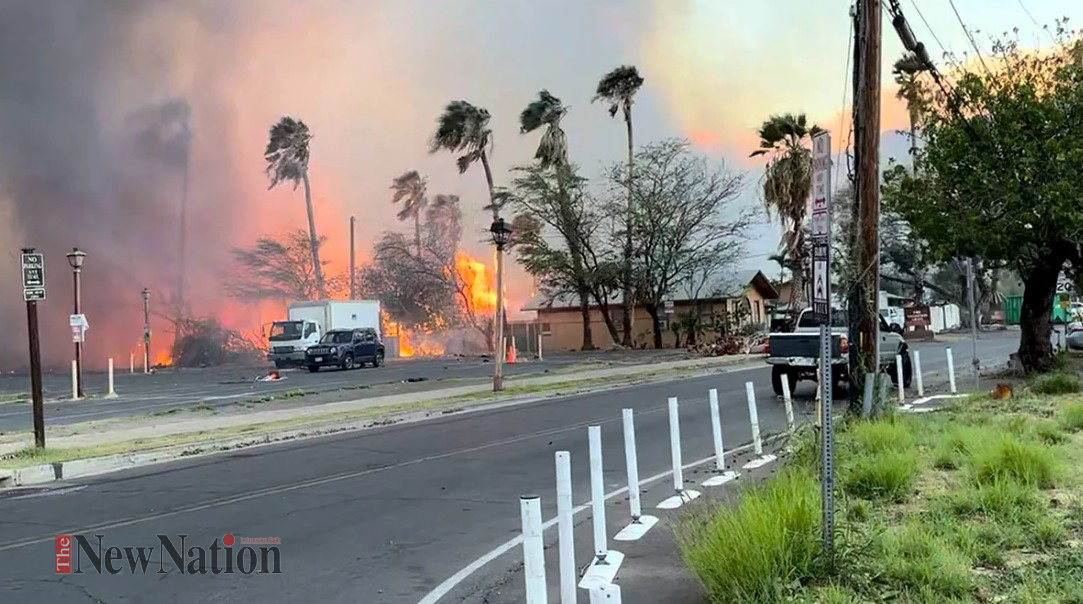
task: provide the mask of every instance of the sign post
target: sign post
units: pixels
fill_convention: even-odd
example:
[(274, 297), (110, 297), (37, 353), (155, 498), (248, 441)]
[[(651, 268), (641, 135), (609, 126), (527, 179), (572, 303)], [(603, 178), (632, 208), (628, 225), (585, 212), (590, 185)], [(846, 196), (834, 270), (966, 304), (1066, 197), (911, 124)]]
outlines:
[(21, 257), (23, 292), (27, 307), (31, 384), (32, 415), (36, 448), (45, 448), (45, 432), (43, 410), (43, 399), (37, 302), (45, 299), (44, 259), (42, 253), (36, 253), (33, 248), (23, 248)]
[(829, 557), (833, 552), (833, 504), (834, 466), (832, 412), (832, 392), (833, 388), (832, 369), (833, 344), (830, 273), (832, 216), (830, 172), (831, 162), (831, 144), (829, 132), (821, 132), (812, 138), (813, 152), (811, 233), (813, 277), (812, 310), (815, 320), (820, 325), (820, 375), (818, 379), (822, 395), (820, 404), (823, 531), (822, 535), (824, 552)]

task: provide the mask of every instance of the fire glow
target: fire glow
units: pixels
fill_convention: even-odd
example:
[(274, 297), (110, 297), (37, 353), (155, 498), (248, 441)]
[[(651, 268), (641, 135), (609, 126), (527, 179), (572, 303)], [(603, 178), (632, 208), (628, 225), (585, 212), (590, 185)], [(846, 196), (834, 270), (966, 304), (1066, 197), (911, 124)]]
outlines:
[(464, 290), (466, 309), (479, 317), (487, 313), (494, 313), (497, 305), (497, 292), (494, 284), (495, 280), (485, 264), (461, 251), (456, 251), (455, 268)]

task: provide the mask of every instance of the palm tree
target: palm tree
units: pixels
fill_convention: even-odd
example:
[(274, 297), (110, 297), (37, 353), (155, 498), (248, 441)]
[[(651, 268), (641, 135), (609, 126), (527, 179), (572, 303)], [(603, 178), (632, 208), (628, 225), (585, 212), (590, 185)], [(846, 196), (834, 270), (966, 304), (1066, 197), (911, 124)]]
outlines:
[(623, 279), (624, 283), (622, 301), (624, 311), (622, 345), (632, 347), (632, 330), (634, 311), (634, 304), (632, 284), (632, 238), (631, 227), (633, 198), (632, 191), (634, 154), (633, 149), (633, 130), (631, 112), (635, 94), (645, 81), (639, 74), (636, 67), (624, 65), (612, 70), (599, 81), (593, 100), (602, 100), (609, 104), (609, 113), (611, 117), (615, 116), (618, 110), (622, 111), (626, 126), (628, 167), (627, 172), (627, 194), (626, 221), (625, 246), (623, 252)]
[(805, 115), (784, 114), (771, 116), (759, 129), (760, 148), (752, 152), (750, 156), (769, 155), (763, 183), (763, 200), (769, 215), (773, 211), (779, 216), (784, 231), (780, 243), (783, 253), (789, 257), (792, 280), (790, 312), (794, 319), (805, 305), (805, 264), (802, 256), (805, 245), (804, 225), (811, 186), (811, 151), (804, 143), (822, 130), (816, 125), (808, 126)]
[(563, 167), (568, 165), (566, 136), (561, 127), (561, 120), (567, 112), (567, 108), (563, 106), (559, 98), (554, 97), (546, 90), (541, 90), (536, 101), (531, 102), (520, 114), (521, 133), (526, 134), (545, 125), (546, 129), (540, 140), (535, 156), (542, 167)]
[(301, 181), (304, 185), (311, 253), (318, 297), (322, 300), (326, 295), (321, 263), (319, 257), (319, 242), (316, 231), (308, 170), (308, 165), (310, 154), (309, 146), (312, 136), (306, 124), (302, 121), (286, 115), (270, 128), (269, 140), (264, 156), (267, 163), (266, 172), (271, 181), (269, 189), (272, 189), (280, 183), (288, 181), (293, 183), (295, 189)]
[(895, 62), (893, 68), (894, 80), (900, 86), (895, 97), (906, 102), (908, 111), (910, 136), (910, 153), (916, 169), (917, 158), (916, 153), (916, 130), (921, 118), (921, 114), (924, 108), (924, 92), (918, 79), (918, 75), (926, 69), (924, 65), (918, 57), (912, 53), (907, 53)]
[(421, 211), (429, 204), (426, 195), (426, 181), (416, 170), (411, 170), (394, 179), (391, 188), (393, 192), (392, 203), (404, 202), (402, 208), (397, 215), (399, 221), (404, 221), (412, 217), (415, 224), (415, 246), (419, 257), (421, 253), (421, 241), (420, 218)]
[(491, 202), (486, 208), (492, 211), (494, 220), (499, 219), (499, 210), (504, 200), (498, 196), (494, 186), (492, 174), (488, 159), (488, 152), (492, 146), (492, 132), (489, 126), (490, 113), (486, 109), (478, 107), (466, 101), (461, 100), (449, 102), (444, 111), (437, 119), (437, 127), (430, 143), (430, 154), (444, 149), (453, 153), (463, 153), (457, 159), (457, 164), (460, 174), (465, 173), (471, 164), (480, 160), (484, 169)]

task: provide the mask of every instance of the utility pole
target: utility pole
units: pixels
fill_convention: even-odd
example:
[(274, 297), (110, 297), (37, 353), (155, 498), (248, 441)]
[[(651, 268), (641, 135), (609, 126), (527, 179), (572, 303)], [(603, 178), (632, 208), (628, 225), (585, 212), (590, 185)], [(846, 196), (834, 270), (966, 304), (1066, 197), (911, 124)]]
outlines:
[(149, 373), (150, 363), (149, 355), (150, 339), (151, 334), (149, 324), (149, 305), (150, 291), (147, 287), (142, 290), (144, 317), (144, 331), (143, 335), (144, 345), (143, 350), (144, 374)]
[[(852, 384), (863, 379), (865, 372), (877, 372), (879, 368), (879, 320), (878, 316), (880, 253), (879, 223), (880, 219), (879, 174), (881, 54), (881, 0), (858, 0), (857, 22), (858, 28), (858, 86), (855, 90), (856, 112), (854, 125), (855, 131), (856, 177), (859, 214), (858, 259), (860, 288), (856, 311), (857, 317), (857, 344), (860, 360), (859, 374), (851, 373)], [(863, 390), (853, 387), (855, 393)]]
[(45, 298), (43, 254), (36, 253), (34, 248), (22, 248), (23, 287), (27, 310), (31, 383), (32, 417), (36, 448), (45, 448), (45, 430), (43, 412), (43, 393), (40, 354), (40, 346), (37, 301)]
[(349, 282), (350, 300), (356, 299), (356, 288), (355, 277), (356, 273), (355, 256), (355, 216), (350, 216), (350, 231), (349, 235), (350, 247), (350, 253), (349, 269), (350, 271)]

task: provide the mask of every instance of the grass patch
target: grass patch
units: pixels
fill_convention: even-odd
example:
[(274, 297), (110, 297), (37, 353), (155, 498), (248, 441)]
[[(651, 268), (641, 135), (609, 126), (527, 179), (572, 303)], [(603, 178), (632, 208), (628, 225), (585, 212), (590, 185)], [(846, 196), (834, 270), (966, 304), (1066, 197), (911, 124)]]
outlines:
[(788, 469), (764, 485), (745, 491), (735, 507), (721, 506), (714, 508), (708, 518), (690, 516), (678, 527), (677, 538), (684, 560), (698, 578), (712, 602), (759, 602), (776, 601), (787, 595), (794, 585), (817, 575), (820, 550), (820, 497), (817, 483), (808, 472), (798, 469)]
[(1010, 436), (1004, 436), (998, 439), (981, 443), (970, 456), (969, 467), (972, 478), (980, 484), (992, 484), (1006, 480), (1013, 480), (1029, 486), (1035, 486), (1043, 489), (1052, 488), (1056, 484), (1057, 459), (1049, 449), (1040, 445), (1022, 441)]
[(1057, 420), (1060, 426), (1066, 430), (1077, 432), (1083, 430), (1083, 401), (1062, 406), (1057, 413)]
[(1057, 395), (1075, 393), (1081, 391), (1080, 382), (1077, 376), (1071, 373), (1064, 371), (1058, 371), (1046, 374), (1035, 379), (1031, 386), (1031, 390), (1036, 393), (1046, 395)]
[(910, 496), (918, 470), (916, 454), (908, 452), (884, 451), (865, 457), (860, 457), (843, 469), (841, 486), (847, 494), (869, 500), (882, 500), (894, 502), (903, 502)]
[(912, 524), (887, 531), (880, 541), (879, 564), (885, 577), (903, 592), (919, 596), (922, 601), (928, 596), (935, 596), (929, 601), (940, 601), (944, 598), (961, 598), (971, 590), (974, 584), (970, 571), (969, 561), (957, 550), (948, 545), (921, 524)]
[(891, 451), (904, 451), (912, 448), (915, 440), (910, 424), (898, 419), (890, 417), (879, 421), (858, 421), (851, 424), (847, 427), (845, 441), (853, 452), (859, 454), (874, 454)]

